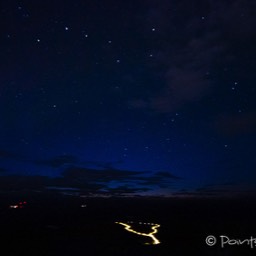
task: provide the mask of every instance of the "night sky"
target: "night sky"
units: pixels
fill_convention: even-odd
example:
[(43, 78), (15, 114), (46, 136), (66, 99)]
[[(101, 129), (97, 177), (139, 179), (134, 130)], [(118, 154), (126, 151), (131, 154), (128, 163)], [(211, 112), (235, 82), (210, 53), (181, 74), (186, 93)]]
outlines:
[(87, 0), (62, 1), (58, 0), (18, 1), (8, 0), (0, 4), (0, 22), (1, 26), (0, 45), (0, 188), (7, 190), (28, 189), (54, 189), (75, 191), (84, 194), (197, 196), (202, 195), (219, 196), (256, 193), (256, 159), (255, 155), (256, 131), (256, 1), (228, 0), (223, 1), (205, 0), (149, 0), (145, 1)]

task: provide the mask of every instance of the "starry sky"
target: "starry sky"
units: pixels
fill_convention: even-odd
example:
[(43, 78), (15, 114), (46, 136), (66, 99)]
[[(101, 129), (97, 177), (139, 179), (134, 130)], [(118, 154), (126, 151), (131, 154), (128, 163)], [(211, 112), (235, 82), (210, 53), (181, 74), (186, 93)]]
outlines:
[(201, 195), (223, 196), (244, 193), (255, 193), (256, 183), (256, 159), (255, 155), (256, 129), (256, 36), (255, 32), (256, 18), (256, 1), (232, 0), (217, 1), (211, 0), (149, 0), (145, 1), (85, 0), (63, 1), (57, 0), (17, 1), (11, 0), (1, 2), (0, 65), (0, 187), (5, 190), (26, 189), (47, 189), (72, 190), (87, 194), (196, 196)]

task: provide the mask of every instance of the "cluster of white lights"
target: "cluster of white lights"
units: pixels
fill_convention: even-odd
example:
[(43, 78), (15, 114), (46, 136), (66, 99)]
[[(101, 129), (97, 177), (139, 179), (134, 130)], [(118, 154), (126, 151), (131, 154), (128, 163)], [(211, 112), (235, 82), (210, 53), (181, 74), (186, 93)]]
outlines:
[(9, 208), (15, 209), (19, 208), (19, 205), (10, 205)]
[(23, 201), (19, 202), (18, 204), (13, 205), (9, 205), (9, 208), (14, 209), (21, 209), (25, 207), (27, 203), (26, 201), (21, 202)]
[(160, 242), (155, 236), (155, 234), (159, 231), (157, 230), (160, 226), (159, 224), (149, 223), (147, 223), (139, 222), (140, 225), (150, 225), (151, 227), (152, 232), (146, 233), (142, 232), (138, 232), (133, 229), (132, 228), (130, 224), (135, 223), (131, 221), (126, 223), (120, 222), (116, 222), (116, 224), (119, 224), (125, 227), (125, 231), (126, 230), (129, 232), (135, 233), (136, 234), (142, 236), (150, 237), (153, 241), (152, 244), (157, 245), (155, 244), (160, 244)]

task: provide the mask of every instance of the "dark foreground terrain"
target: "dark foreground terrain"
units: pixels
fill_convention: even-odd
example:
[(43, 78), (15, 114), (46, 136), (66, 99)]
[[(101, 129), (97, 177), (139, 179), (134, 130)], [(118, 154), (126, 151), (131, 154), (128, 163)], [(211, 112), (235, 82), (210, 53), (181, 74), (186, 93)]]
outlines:
[[(242, 240), (256, 238), (256, 207), (254, 199), (174, 199), (148, 198), (86, 198), (63, 196), (52, 194), (7, 194), (1, 194), (0, 210), (1, 240), (1, 255), (16, 255), (52, 256), (109, 255), (117, 256), (134, 255), (166, 255), (170, 256), (197, 255), (256, 255), (256, 242), (246, 242), (242, 245), (236, 245), (238, 239)], [(121, 225), (115, 224), (116, 221), (152, 222), (162, 224), (156, 236), (162, 243), (158, 245), (145, 245), (145, 243), (152, 242), (150, 238), (144, 237), (125, 231)], [(210, 235), (214, 235), (217, 240), (216, 246), (206, 246), (205, 238)], [(8, 205), (15, 204), (21, 200), (28, 202), (23, 209), (10, 209)], [(221, 235), (227, 236), (231, 240), (221, 249)], [(80, 207), (83, 203), (87, 207)]]

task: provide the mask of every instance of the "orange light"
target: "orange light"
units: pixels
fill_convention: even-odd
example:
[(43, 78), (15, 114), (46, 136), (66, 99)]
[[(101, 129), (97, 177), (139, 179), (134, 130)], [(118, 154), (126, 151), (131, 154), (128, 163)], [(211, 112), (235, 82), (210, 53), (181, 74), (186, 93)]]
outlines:
[[(152, 232), (146, 233), (138, 232), (132, 229), (131, 226), (131, 225), (121, 222), (116, 222), (116, 224), (120, 224), (120, 225), (124, 226), (125, 230), (129, 231), (130, 232), (134, 233), (138, 235), (149, 237), (153, 240), (152, 243), (152, 244), (157, 245), (155, 244), (160, 244), (160, 242), (155, 236), (155, 235), (158, 231), (157, 229), (161, 226), (158, 224), (153, 224), (153, 222), (151, 228)], [(142, 224), (142, 222), (139, 222), (139, 224)]]

